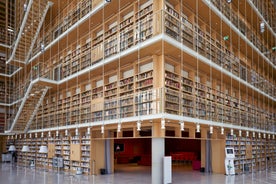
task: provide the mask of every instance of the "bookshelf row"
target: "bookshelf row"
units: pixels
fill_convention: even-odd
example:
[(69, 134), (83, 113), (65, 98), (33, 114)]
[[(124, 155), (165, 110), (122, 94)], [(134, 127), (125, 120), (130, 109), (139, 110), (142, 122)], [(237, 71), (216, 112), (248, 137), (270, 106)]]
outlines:
[(244, 59), (238, 57), (240, 53), (233, 50), (238, 50), (232, 46), (230, 47), (220, 40), (224, 39), (218, 35), (214, 34), (215, 30), (209, 30), (212, 32), (212, 36), (205, 27), (209, 26), (202, 23), (200, 27), (199, 25), (195, 23), (185, 15), (180, 16), (180, 14), (170, 5), (166, 3), (165, 10), (164, 22), (165, 28), (165, 33), (176, 40), (193, 49), (223, 68), (228, 71), (244, 80), (253, 85), (257, 88), (263, 91), (267, 94), (271, 96), (275, 97), (275, 87), (271, 83), (272, 78), (265, 75), (265, 72), (261, 72), (257, 73), (255, 68), (248, 68)]
[[(81, 83), (45, 97), (43, 104), (40, 108), (38, 114), (34, 120), (32, 129), (36, 129), (37, 122), (41, 128), (43, 122), (45, 127), (54, 127), (58, 124), (65, 125), (85, 123), (124, 118), (133, 116), (153, 114), (164, 112), (166, 113), (228, 123), (237, 124), (247, 127), (253, 127), (263, 129), (269, 129), (273, 126), (273, 122), (276, 118), (271, 106), (264, 102), (257, 102), (257, 99), (248, 96), (244, 93), (239, 93), (237, 88), (226, 84), (222, 85), (220, 79), (212, 78), (212, 83), (207, 75), (197, 75), (196, 71), (184, 67), (181, 70), (181, 64), (168, 57), (165, 57), (164, 70), (164, 80), (155, 78), (157, 70), (154, 70), (159, 60), (149, 58), (145, 58), (138, 66), (135, 62), (131, 65), (124, 66), (116, 71), (108, 72), (104, 75), (96, 76), (92, 80), (82, 81)], [(156, 86), (157, 81), (163, 81), (162, 88)]]
[(275, 33), (276, 31), (276, 19), (275, 2), (273, 5), (272, 1), (262, 1), (254, 0), (250, 0), (258, 10), (263, 17), (270, 26), (274, 31)]
[[(20, 139), (19, 134), (16, 140), (11, 141), (14, 142), (16, 147), (18, 156), (17, 161), (19, 165), (30, 166), (31, 161), (35, 163), (35, 167), (40, 168), (55, 169), (56, 165), (53, 162), (54, 158), (58, 157), (63, 159), (63, 165), (62, 169), (65, 171), (75, 173), (78, 168), (81, 168), (84, 174), (88, 175), (92, 174), (91, 165), (92, 164), (91, 159), (92, 155), (91, 146), (91, 136), (87, 134), (70, 136), (60, 135), (51, 135), (51, 138), (47, 133), (43, 138), (39, 137), (35, 138), (34, 133), (32, 138), (27, 135), (24, 139)], [(48, 146), (48, 153), (39, 153), (40, 146)], [(22, 152), (21, 150), (24, 145), (28, 145), (31, 150), (28, 152)], [(8, 141), (8, 145), (12, 143)]]
[[(15, 3), (12, 1), (1, 1), (0, 4), (1, 13), (0, 16), (1, 21), (0, 22), (0, 43), (1, 43), (5, 45), (11, 45), (14, 38), (15, 34), (12, 30), (14, 29), (15, 25), (15, 19), (14, 21), (15, 15)], [(6, 28), (8, 27), (9, 29)], [(9, 16), (6, 16), (7, 15)]]
[[(231, 9), (230, 6), (226, 1), (214, 0), (210, 1), (216, 6), (220, 12), (230, 20), (241, 33), (247, 37), (254, 46), (258, 48), (258, 50), (262, 53), (266, 53), (265, 55), (268, 59), (270, 61), (275, 65), (276, 63), (276, 58), (275, 54), (273, 54), (271, 49), (275, 46), (271, 44), (271, 40), (269, 40), (262, 36), (259, 30), (259, 26), (255, 27), (253, 25), (249, 25), (252, 23), (247, 22), (245, 17), (238, 11), (238, 7), (231, 6), (233, 7)], [(258, 3), (255, 3), (258, 1), (252, 1), (255, 5), (258, 4), (267, 4), (262, 2)], [(272, 19), (275, 19), (275, 10), (274, 13), (274, 18)], [(250, 19), (249, 18), (247, 17), (249, 21)], [(261, 12), (263, 12), (264, 8)], [(266, 2), (268, 1), (263, 1)]]
[(244, 136), (240, 137), (235, 134), (231, 135), (229, 133), (226, 137), (226, 147), (233, 147), (235, 152), (235, 158), (234, 162), (236, 173), (244, 173), (246, 169), (244, 168), (248, 168), (248, 171), (251, 172), (260, 171), (271, 168), (275, 165), (276, 161), (275, 140), (268, 140), (262, 137), (259, 137), (256, 133), (255, 137), (248, 137), (244, 135)]
[[(67, 48), (51, 58), (54, 66), (58, 66), (59, 76), (55, 79), (61, 79), (66, 78), (86, 68), (96, 64), (103, 59), (112, 56), (141, 42), (155, 35), (154, 30), (153, 5), (151, 1), (146, 1), (142, 10), (136, 12), (133, 4), (122, 11), (120, 16), (109, 19), (102, 25), (96, 28), (81, 38), (80, 41), (70, 44)], [(208, 25), (194, 23), (195, 20), (183, 14), (180, 15), (171, 5), (166, 4), (164, 13), (164, 31), (167, 35), (193, 49), (216, 64), (259, 89), (270, 96), (275, 97), (275, 89), (271, 76), (267, 76), (263, 70), (255, 65), (249, 66), (247, 59), (238, 56), (243, 54), (239, 52), (233, 46), (229, 46), (225, 43), (221, 41), (223, 39), (213, 30), (209, 30)], [(117, 17), (123, 17), (121, 19)]]
[(110, 19), (105, 22), (103, 27), (102, 25), (97, 27), (86, 35), (82, 37), (78, 43), (74, 43), (68, 46), (65, 50), (61, 51), (58, 55), (54, 56), (53, 63), (61, 66), (60, 73), (60, 78), (62, 79), (67, 77), (77, 72), (97, 63), (104, 58), (106, 58), (118, 53), (131, 47), (142, 41), (151, 37), (153, 32), (152, 23), (152, 1), (148, 1), (144, 4), (145, 8), (144, 9), (135, 11), (136, 6), (132, 5), (124, 11), (118, 16), (114, 16)]
[(103, 0), (96, 0), (92, 1), (88, 0), (84, 0), (78, 1), (74, 0), (67, 4), (64, 9), (60, 10), (59, 9), (59, 14), (57, 15), (52, 19), (48, 22), (44, 23), (46, 24), (44, 30), (44, 34), (40, 35), (35, 44), (33, 51), (33, 55), (37, 54), (40, 50), (41, 48), (41, 44), (44, 44), (45, 47), (75, 24), (81, 19), (86, 16), (89, 12), (93, 11), (99, 4), (103, 2)]

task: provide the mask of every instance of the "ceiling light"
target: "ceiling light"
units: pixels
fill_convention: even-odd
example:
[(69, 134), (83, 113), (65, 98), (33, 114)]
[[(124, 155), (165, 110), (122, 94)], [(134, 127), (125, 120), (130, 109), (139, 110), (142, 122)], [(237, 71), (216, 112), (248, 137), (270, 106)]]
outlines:
[(200, 131), (200, 125), (198, 123), (196, 126), (196, 132), (199, 133)]
[(184, 131), (185, 126), (183, 121), (181, 121), (180, 124), (180, 130), (183, 131)]
[(137, 131), (141, 131), (141, 121), (139, 121), (141, 120), (137, 121)]
[(165, 129), (165, 119), (163, 117), (161, 120), (161, 129)]
[(75, 131), (75, 135), (78, 136), (79, 135), (78, 128), (76, 128)]
[(213, 134), (213, 126), (211, 124), (210, 129), (210, 134)]
[(265, 24), (266, 23), (262, 22), (260, 24), (260, 31), (262, 34), (265, 30)]
[(242, 130), (239, 130), (239, 137), (243, 136), (242, 135)]
[(101, 132), (103, 135), (104, 131), (104, 126), (102, 124), (101, 128)]

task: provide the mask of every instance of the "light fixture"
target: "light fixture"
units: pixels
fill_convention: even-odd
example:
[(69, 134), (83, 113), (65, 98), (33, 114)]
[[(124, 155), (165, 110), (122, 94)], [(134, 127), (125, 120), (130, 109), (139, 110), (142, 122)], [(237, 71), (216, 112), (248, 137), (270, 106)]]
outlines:
[(117, 132), (121, 132), (121, 123), (118, 123), (117, 130)]
[(30, 140), (32, 138), (32, 134), (30, 132), (29, 136)]
[(266, 138), (266, 134), (264, 132), (263, 134), (263, 138), (265, 139)]
[(275, 135), (273, 133), (272, 137), (273, 141), (275, 139)]
[(233, 128), (231, 128), (230, 131), (230, 135), (233, 136), (234, 132)]
[(25, 145), (23, 146), (21, 151), (24, 152), (29, 152), (30, 150), (28, 145)]
[(199, 133), (200, 131), (200, 124), (197, 124), (196, 127), (196, 132)]
[(261, 133), (259, 131), (258, 136), (260, 140), (261, 137)]
[(51, 132), (49, 131), (48, 133), (48, 137), (51, 137)]
[(38, 135), (36, 131), (35, 136), (36, 139)]
[(184, 131), (185, 127), (184, 122), (182, 120), (180, 123), (180, 130), (183, 131)]
[(163, 117), (161, 120), (161, 129), (165, 129), (165, 119)]
[(87, 135), (90, 135), (90, 127), (88, 127), (87, 130)]
[(41, 145), (39, 151), (39, 153), (48, 153), (48, 149), (47, 146), (43, 145)]
[(137, 131), (141, 131), (141, 121), (139, 119), (137, 122)]
[(213, 134), (213, 126), (211, 124), (210, 129), (210, 134)]
[(225, 128), (221, 127), (221, 135), (224, 135), (224, 129)]
[(104, 125), (102, 125), (101, 128), (101, 132), (103, 135), (104, 131)]
[(233, 1), (231, 0), (227, 0), (227, 3), (231, 3)]
[(41, 52), (43, 53), (45, 50), (45, 46), (42, 42), (41, 44)]
[(272, 138), (271, 137), (269, 133), (268, 135), (268, 139)]
[(246, 137), (249, 137), (249, 131), (246, 131)]
[(28, 11), (27, 10), (27, 4), (25, 2), (23, 8), (24, 8), (24, 12)]
[(16, 149), (14, 145), (10, 145), (8, 151), (13, 151), (11, 152), (16, 151)]
[(41, 132), (41, 138), (45, 137), (44, 136), (44, 132)]
[(7, 28), (7, 31), (10, 32), (14, 32), (14, 30), (10, 28)]
[(59, 135), (59, 131), (57, 129), (56, 133), (56, 137), (60, 136)]
[(76, 128), (75, 131), (75, 135), (78, 136), (79, 134), (78, 128)]
[(110, 0), (106, 0), (107, 3), (108, 1), (108, 3), (112, 1)]
[(262, 22), (260, 24), (260, 31), (262, 34), (265, 30), (265, 24), (266, 23)]
[(68, 129), (66, 129), (65, 132), (65, 136), (68, 136)]
[(242, 135), (242, 130), (239, 130), (239, 137), (243, 136)]
[(252, 135), (253, 138), (255, 138), (255, 132), (253, 132)]
[(15, 139), (17, 139), (17, 134), (15, 134)]

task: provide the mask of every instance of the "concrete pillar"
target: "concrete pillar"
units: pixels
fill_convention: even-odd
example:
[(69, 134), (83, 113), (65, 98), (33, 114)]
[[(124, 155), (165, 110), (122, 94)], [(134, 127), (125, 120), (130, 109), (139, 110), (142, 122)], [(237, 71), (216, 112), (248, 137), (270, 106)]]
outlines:
[(163, 158), (165, 155), (165, 148), (164, 150), (165, 144), (165, 139), (163, 138), (152, 138), (152, 171), (151, 169), (152, 177), (152, 184), (159, 184), (163, 183)]

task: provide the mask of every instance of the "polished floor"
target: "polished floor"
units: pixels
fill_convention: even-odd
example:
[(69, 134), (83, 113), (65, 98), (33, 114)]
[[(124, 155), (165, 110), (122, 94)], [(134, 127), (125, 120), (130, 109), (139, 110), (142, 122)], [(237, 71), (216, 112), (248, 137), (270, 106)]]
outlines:
[[(28, 168), (13, 166), (9, 163), (0, 163), (0, 184), (151, 184), (151, 176), (150, 167), (143, 167), (135, 165), (130, 165), (117, 167), (115, 174), (102, 175), (90, 176), (78, 175), (74, 175), (62, 172), (37, 170)], [(245, 174), (241, 175), (231, 176), (226, 176), (222, 174), (215, 174), (201, 173), (198, 171), (194, 171), (188, 170), (182, 167), (173, 167), (172, 182), (174, 184), (224, 184), (222, 183), (229, 184), (275, 184), (276, 182), (276, 169), (271, 170)]]

